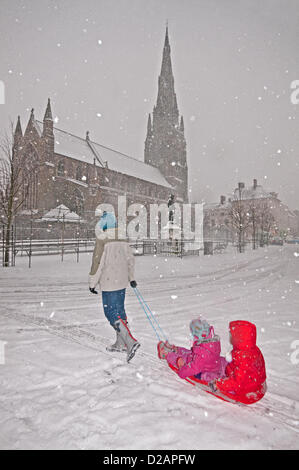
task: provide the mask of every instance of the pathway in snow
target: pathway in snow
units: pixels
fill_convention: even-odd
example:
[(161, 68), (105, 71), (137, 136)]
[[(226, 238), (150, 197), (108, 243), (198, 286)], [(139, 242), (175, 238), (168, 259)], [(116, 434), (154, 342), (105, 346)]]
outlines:
[(70, 254), (62, 264), (58, 257), (33, 258), (33, 267), (29, 271), (26, 258), (17, 259), (17, 267), (0, 271), (1, 316), (0, 321), (0, 340), (5, 341), (5, 364), (0, 365), (1, 380), (0, 407), (1, 431), (0, 448), (170, 449), (249, 448), (298, 448), (299, 416), (298, 392), (299, 386), (298, 367), (292, 346), (299, 337), (298, 315), (299, 307), (299, 259), (293, 246), (283, 246), (248, 252), (242, 255), (230, 253), (209, 257), (189, 257), (184, 259), (153, 257), (136, 257), (136, 277), (140, 289), (172, 342), (188, 347), (190, 343), (188, 323), (199, 314), (203, 314), (214, 326), (222, 341), (222, 355), (229, 351), (228, 324), (231, 319), (248, 319), (257, 324), (258, 344), (265, 356), (268, 379), (268, 393), (262, 401), (246, 408), (223, 402), (196, 389), (178, 378), (156, 356), (156, 338), (132, 291), (128, 289), (126, 307), (132, 329), (143, 345), (129, 366), (124, 355), (106, 353), (105, 346), (114, 339), (114, 332), (104, 318), (99, 296), (89, 294), (86, 282), (90, 261), (89, 254), (82, 256), (79, 265)]

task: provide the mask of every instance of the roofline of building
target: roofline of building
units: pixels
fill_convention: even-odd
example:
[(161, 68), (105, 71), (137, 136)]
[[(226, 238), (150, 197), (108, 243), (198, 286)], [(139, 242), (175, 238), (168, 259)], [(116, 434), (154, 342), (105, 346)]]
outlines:
[[(147, 163), (142, 160), (136, 158), (117, 150), (99, 143), (93, 140), (90, 140), (91, 143), (99, 146), (103, 148), (104, 149), (117, 153), (126, 157), (136, 162), (139, 162), (143, 164), (152, 168), (156, 168), (160, 173), (160, 170), (152, 165), (151, 165)], [(77, 135), (59, 128), (54, 126), (53, 129), (66, 134), (73, 137), (77, 138), (86, 143), (86, 139)], [(43, 122), (37, 119), (34, 120), (39, 124), (43, 125)], [(58, 153), (60, 152), (56, 152), (54, 153)], [(64, 155), (65, 156), (67, 157), (68, 156)]]

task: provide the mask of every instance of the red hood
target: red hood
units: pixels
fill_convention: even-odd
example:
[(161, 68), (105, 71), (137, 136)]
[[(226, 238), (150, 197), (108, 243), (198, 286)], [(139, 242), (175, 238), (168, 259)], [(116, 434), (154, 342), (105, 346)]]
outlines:
[(231, 342), (234, 348), (239, 349), (250, 349), (256, 347), (256, 326), (248, 321), (232, 321), (229, 325), (231, 336)]

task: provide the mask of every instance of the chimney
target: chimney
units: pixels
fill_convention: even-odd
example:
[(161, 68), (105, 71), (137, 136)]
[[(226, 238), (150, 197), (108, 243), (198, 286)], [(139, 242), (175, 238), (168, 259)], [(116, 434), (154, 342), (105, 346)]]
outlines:
[(221, 195), (220, 198), (220, 204), (223, 205), (225, 204), (226, 198), (224, 195)]
[(253, 189), (256, 189), (257, 187), (257, 179), (253, 179)]

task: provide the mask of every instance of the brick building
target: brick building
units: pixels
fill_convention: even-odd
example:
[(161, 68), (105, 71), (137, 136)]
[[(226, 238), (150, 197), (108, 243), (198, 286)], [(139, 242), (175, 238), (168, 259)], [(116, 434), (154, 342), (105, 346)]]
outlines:
[(205, 204), (204, 209), (204, 233), (206, 238), (217, 239), (227, 241), (236, 239), (235, 229), (232, 225), (232, 210), (238, 206), (243, 214), (246, 227), (244, 236), (247, 241), (252, 241), (253, 224), (256, 223), (256, 236), (262, 232), (268, 232), (268, 236), (277, 236), (298, 235), (298, 217), (295, 211), (290, 210), (290, 208), (279, 199), (278, 193), (267, 190), (254, 179), (252, 186), (246, 187), (245, 184), (240, 182), (232, 194), (227, 196), (221, 196), (219, 203)]
[(154, 112), (153, 129), (149, 123), (145, 145), (145, 157), (143, 162), (94, 141), (87, 132), (84, 138), (54, 127), (50, 98), (48, 101), (43, 120), (36, 120), (33, 108), (26, 129), (23, 135), (19, 116), (14, 135), (14, 146), (20, 160), (25, 156), (24, 161), (29, 162), (31, 168), (30, 187), (22, 208), (22, 216), (30, 215), (39, 220), (45, 213), (62, 204), (81, 217), (91, 226), (94, 222), (95, 208), (101, 203), (113, 204), (116, 212), (118, 196), (126, 196), (128, 205), (138, 203), (147, 206), (151, 203), (159, 203), (167, 202), (170, 194), (174, 194), (176, 201), (181, 202), (188, 200), (188, 171), (186, 159), (186, 147), (183, 128), (183, 118), (178, 124), (178, 113), (173, 85), (174, 81), (171, 66), (168, 30), (166, 30), (161, 73), (159, 80), (158, 100)]

